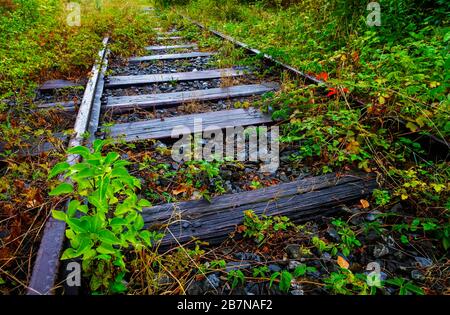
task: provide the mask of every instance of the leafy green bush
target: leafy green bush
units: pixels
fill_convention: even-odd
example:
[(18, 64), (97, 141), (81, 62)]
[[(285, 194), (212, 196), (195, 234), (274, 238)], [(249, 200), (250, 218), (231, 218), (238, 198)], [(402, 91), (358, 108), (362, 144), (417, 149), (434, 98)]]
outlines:
[(66, 162), (59, 163), (50, 171), (49, 179), (63, 172), (65, 177), (70, 179), (75, 185), (65, 182), (60, 184), (50, 192), (51, 196), (71, 194), (72, 198), (66, 212), (53, 210), (54, 217), (67, 223), (66, 235), (70, 242), (71, 247), (67, 248), (62, 255), (61, 259), (71, 259), (81, 257), (83, 270), (86, 276), (90, 276), (90, 287), (93, 292), (100, 290), (115, 293), (126, 290), (118, 279), (122, 279), (127, 269), (125, 262), (123, 250), (133, 248), (138, 250), (151, 247), (154, 241), (161, 238), (160, 234), (143, 229), (144, 221), (140, 213), (143, 207), (150, 206), (149, 202), (144, 199), (139, 199), (135, 191), (141, 188), (140, 181), (129, 174), (126, 168), (129, 162), (119, 159), (119, 154), (115, 152), (110, 152), (104, 157), (101, 152), (105, 142), (101, 140), (95, 140), (92, 153), (88, 148), (81, 146), (71, 148), (68, 153), (82, 156), (83, 161), (74, 165), (70, 165)]

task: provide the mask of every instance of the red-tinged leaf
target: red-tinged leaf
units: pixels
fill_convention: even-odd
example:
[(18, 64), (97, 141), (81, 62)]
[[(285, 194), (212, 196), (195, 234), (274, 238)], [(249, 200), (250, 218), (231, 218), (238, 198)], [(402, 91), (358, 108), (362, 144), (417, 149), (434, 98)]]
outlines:
[(326, 72), (323, 72), (319, 73), (317, 76), (316, 74), (316, 78), (321, 80), (326, 81), (328, 80), (328, 74)]
[(329, 88), (329, 92), (330, 91), (327, 95), (327, 97), (329, 97), (333, 95), (337, 94), (337, 89), (335, 88)]
[(247, 228), (243, 225), (239, 225), (237, 228), (237, 232), (239, 233), (243, 233), (246, 229)]

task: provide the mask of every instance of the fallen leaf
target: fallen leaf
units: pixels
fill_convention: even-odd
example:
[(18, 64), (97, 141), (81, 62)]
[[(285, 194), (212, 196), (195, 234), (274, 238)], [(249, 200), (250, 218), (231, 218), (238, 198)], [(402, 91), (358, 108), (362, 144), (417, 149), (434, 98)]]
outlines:
[(335, 88), (329, 88), (329, 94), (328, 92), (327, 97), (329, 97), (333, 95), (337, 94), (337, 89)]
[(350, 153), (354, 154), (358, 154), (360, 151), (360, 146), (359, 142), (355, 141), (351, 141), (346, 147), (346, 150)]
[(408, 122), (406, 125), (406, 127), (412, 131), (412, 132), (416, 132), (418, 128), (418, 126), (411, 122)]
[(201, 274), (197, 274), (195, 277), (196, 281), (200, 281), (205, 279), (205, 276)]
[(247, 228), (243, 225), (239, 225), (237, 228), (237, 232), (240, 233), (244, 232), (246, 229)]
[(362, 206), (364, 209), (369, 207), (369, 202), (367, 200), (363, 199), (361, 199), (360, 202)]
[(316, 77), (316, 78), (321, 80), (326, 81), (328, 80), (328, 74), (326, 72), (323, 72), (319, 73)]
[(174, 189), (172, 192), (172, 194), (177, 195), (181, 193), (183, 193), (187, 191), (187, 188), (185, 186), (180, 186), (178, 189)]
[(343, 257), (339, 256), (338, 255), (337, 262), (337, 263), (341, 268), (348, 269), (349, 265), (348, 261), (346, 261)]

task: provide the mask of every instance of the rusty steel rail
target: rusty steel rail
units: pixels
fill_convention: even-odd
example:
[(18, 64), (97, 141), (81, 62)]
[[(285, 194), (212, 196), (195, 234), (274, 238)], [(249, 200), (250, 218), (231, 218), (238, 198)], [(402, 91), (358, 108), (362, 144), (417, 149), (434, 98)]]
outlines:
[[(50, 295), (54, 293), (53, 291), (58, 274), (58, 270), (60, 265), (60, 255), (64, 245), (66, 224), (62, 221), (57, 220), (50, 216), (45, 226), (43, 235), (33, 268), (31, 279), (28, 286), (27, 295)], [(82, 145), (84, 141), (83, 136), (90, 128), (88, 127), (98, 125), (99, 115), (96, 110), (99, 99), (97, 89), (103, 89), (103, 84), (98, 82), (102, 80), (106, 66), (106, 61), (108, 39), (106, 36), (102, 43), (102, 50), (99, 52), (98, 57), (91, 71), (92, 75), (87, 83), (83, 98), (76, 119), (74, 127), (74, 134), (69, 143), (68, 148)], [(72, 154), (67, 157), (67, 161), (71, 166), (79, 161), (80, 157)], [(58, 178), (62, 181), (65, 179), (61, 176)], [(66, 209), (69, 202), (69, 199), (66, 203)]]

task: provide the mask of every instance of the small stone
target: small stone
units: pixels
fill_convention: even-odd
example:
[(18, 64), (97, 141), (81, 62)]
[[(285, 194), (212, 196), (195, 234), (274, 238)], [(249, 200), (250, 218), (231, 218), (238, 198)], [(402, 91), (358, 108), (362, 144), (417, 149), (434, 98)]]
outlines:
[(415, 257), (414, 257), (416, 261), (421, 268), (427, 268), (431, 266), (432, 266), (432, 260), (428, 258), (417, 256)]
[(322, 254), (320, 258), (325, 261), (331, 261), (331, 257), (332, 258), (330, 254), (326, 252)]
[(402, 252), (398, 251), (397, 251), (392, 255), (394, 255), (396, 259), (401, 260), (403, 260), (405, 256)]
[(384, 272), (380, 272), (380, 280), (383, 281), (387, 280), (388, 277), (386, 273)]
[(235, 254), (235, 256), (236, 258), (241, 260), (254, 261), (260, 262), (261, 260), (261, 258), (257, 255), (253, 253), (241, 252), (239, 252)]
[(280, 180), (282, 180), (284, 182), (288, 182), (289, 180), (289, 179), (283, 171), (282, 174), (281, 172), (279, 176)]
[(379, 258), (384, 256), (388, 254), (389, 254), (389, 248), (383, 244), (378, 244), (374, 246), (373, 254), (375, 258)]
[(300, 258), (301, 255), (300, 250), (300, 246), (296, 244), (291, 244), (286, 246), (285, 250), (288, 255), (289, 258), (292, 259), (296, 259)]
[(337, 241), (341, 240), (340, 239), (340, 238), (337, 232), (334, 228), (329, 227), (327, 230), (327, 234), (333, 239)]
[(386, 236), (382, 234), (381, 236), (384, 242), (386, 242), (386, 244), (390, 247), (395, 247), (396, 244), (395, 241), (391, 235)]
[(190, 284), (186, 291), (189, 295), (199, 295), (203, 294), (205, 290), (204, 288), (203, 281), (195, 281)]
[(248, 295), (260, 295), (261, 293), (261, 289), (259, 284), (258, 283), (254, 283), (250, 282), (246, 285), (245, 289), (245, 293)]
[(171, 278), (166, 275), (162, 275), (162, 276), (158, 278), (158, 284), (162, 286), (163, 285), (171, 284), (172, 282)]
[(158, 140), (155, 144), (155, 148), (168, 148), (166, 147), (168, 146), (163, 143), (159, 141)]
[(367, 241), (372, 242), (378, 239), (379, 239), (379, 235), (375, 231), (371, 230), (371, 232), (370, 230), (366, 236)]
[(390, 212), (399, 212), (403, 208), (401, 204), (399, 203), (395, 204), (390, 210)]
[(268, 267), (271, 272), (277, 272), (281, 271), (281, 267), (275, 264), (270, 264)]
[(234, 270), (245, 269), (250, 267), (251, 265), (250, 263), (245, 261), (240, 261), (242, 262), (231, 262), (227, 263), (226, 267), (225, 268), (225, 272), (229, 273), (230, 271)]
[(413, 280), (424, 281), (426, 279), (424, 275), (421, 271), (417, 270), (412, 270), (411, 273), (411, 277)]
[(290, 291), (291, 295), (304, 295), (304, 291), (300, 289), (296, 289), (298, 290), (294, 290)]
[(216, 289), (218, 288), (220, 284), (220, 280), (218, 276), (216, 274), (212, 274), (206, 277), (208, 278), (205, 279), (207, 287), (211, 288), (212, 289)]
[(288, 269), (291, 270), (295, 270), (296, 267), (302, 264), (298, 261), (292, 260), (290, 261), (289, 262)]
[(366, 220), (371, 222), (376, 220), (379, 214), (381, 214), (381, 212), (376, 210), (369, 212), (366, 217), (365, 220), (366, 218)]
[(0, 238), (5, 238), (9, 236), (10, 234), (11, 233), (7, 230), (1, 230), (0, 233)]
[(314, 271), (316, 272), (310, 272), (309, 274), (312, 278), (319, 279), (321, 277), (321, 273), (318, 271)]

